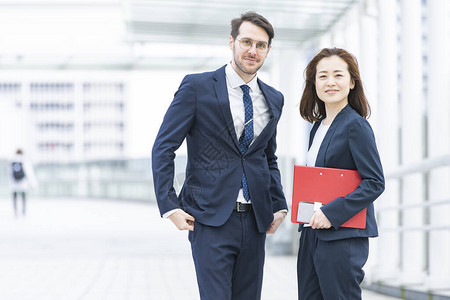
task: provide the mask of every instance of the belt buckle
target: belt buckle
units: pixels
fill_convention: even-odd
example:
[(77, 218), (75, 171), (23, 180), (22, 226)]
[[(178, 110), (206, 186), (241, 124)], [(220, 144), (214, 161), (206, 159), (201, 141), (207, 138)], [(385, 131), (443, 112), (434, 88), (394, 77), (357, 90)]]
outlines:
[(244, 203), (238, 202), (236, 202), (236, 211), (239, 212), (246, 212), (247, 210), (247, 208)]

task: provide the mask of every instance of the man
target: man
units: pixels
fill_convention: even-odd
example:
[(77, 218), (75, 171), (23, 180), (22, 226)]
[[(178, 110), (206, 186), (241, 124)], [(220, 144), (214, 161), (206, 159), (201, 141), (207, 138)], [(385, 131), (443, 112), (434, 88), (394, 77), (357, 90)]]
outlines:
[[(276, 129), (284, 101), (282, 94), (258, 79), (256, 74), (269, 52), (274, 33), (271, 24), (262, 16), (253, 12), (248, 12), (233, 20), (229, 46), (233, 54), (229, 64), (213, 72), (189, 75), (184, 78), (166, 114), (154, 144), (152, 154), (152, 165), (156, 197), (162, 217), (167, 217), (181, 230), (188, 230), (201, 298), (205, 300), (230, 299), (260, 299), (261, 293), (266, 233), (273, 234), (284, 219), (287, 212), (287, 205), (283, 192), (275, 154), (276, 146)], [(173, 187), (174, 173), (174, 153), (186, 137), (188, 156), (185, 182), (178, 198)]]

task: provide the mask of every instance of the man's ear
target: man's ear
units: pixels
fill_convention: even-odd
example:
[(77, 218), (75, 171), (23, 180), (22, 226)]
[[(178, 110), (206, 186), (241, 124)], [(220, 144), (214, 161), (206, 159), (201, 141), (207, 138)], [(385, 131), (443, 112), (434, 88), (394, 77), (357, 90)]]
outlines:
[(234, 39), (231, 35), (229, 38), (229, 48), (232, 50), (233, 49)]

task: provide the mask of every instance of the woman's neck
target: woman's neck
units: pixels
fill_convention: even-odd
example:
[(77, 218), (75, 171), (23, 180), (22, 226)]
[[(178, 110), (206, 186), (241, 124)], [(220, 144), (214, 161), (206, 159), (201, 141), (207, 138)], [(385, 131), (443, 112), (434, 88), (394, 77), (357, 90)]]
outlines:
[(339, 112), (349, 103), (347, 102), (343, 102), (345, 103), (341, 103), (329, 104), (325, 103), (326, 116), (325, 119), (322, 120), (322, 124), (325, 125), (330, 125)]

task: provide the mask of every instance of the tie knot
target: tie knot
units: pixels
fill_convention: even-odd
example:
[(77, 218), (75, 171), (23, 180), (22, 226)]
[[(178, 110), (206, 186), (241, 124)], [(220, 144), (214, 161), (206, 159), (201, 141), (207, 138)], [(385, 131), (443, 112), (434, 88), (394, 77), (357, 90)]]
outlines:
[(249, 94), (249, 89), (250, 89), (248, 85), (241, 85), (240, 87), (244, 93), (245, 94)]

